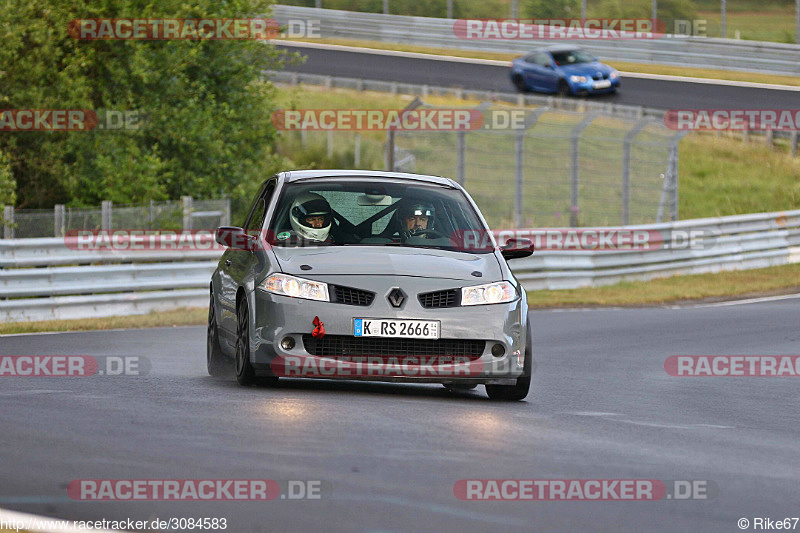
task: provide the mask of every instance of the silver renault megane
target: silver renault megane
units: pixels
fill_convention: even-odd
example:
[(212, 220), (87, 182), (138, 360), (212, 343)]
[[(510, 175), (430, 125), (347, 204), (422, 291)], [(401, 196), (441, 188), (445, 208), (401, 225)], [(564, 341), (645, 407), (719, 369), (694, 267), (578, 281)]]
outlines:
[(528, 395), (532, 374), (532, 336), (525, 292), (508, 267), (507, 260), (531, 255), (534, 244), (527, 239), (510, 239), (500, 247), (472, 199), (462, 187), (448, 178), (393, 172), (338, 170), (288, 171), (269, 178), (261, 187), (242, 227), (218, 227), (214, 238), (227, 248), (211, 278), (207, 342), (207, 364), (210, 375), (221, 375), (231, 358), (239, 384), (274, 383), (281, 377), (439, 383), (452, 390), (471, 389), (482, 383), (491, 399), (520, 400)]

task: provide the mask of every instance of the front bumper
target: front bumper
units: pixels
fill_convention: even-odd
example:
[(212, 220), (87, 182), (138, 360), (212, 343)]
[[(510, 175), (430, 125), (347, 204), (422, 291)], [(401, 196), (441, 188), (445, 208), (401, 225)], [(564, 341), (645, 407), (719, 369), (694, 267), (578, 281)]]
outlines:
[[(314, 276), (313, 280), (374, 292), (375, 296), (369, 307), (299, 299), (276, 295), (257, 289), (252, 293), (254, 314), (251, 318), (251, 362), (259, 375), (288, 375), (275, 372), (276, 368), (283, 370), (287, 361), (329, 369), (337, 367), (336, 358), (315, 356), (302, 338), (311, 334), (316, 316), (323, 322), (326, 336), (353, 338), (355, 318), (435, 320), (440, 321), (440, 339), (466, 339), (486, 341), (480, 354), (473, 355), (468, 363), (469, 369), (442, 364), (427, 365), (425, 355), (415, 351), (415, 357), (409, 358), (399, 353), (397, 359), (379, 363), (372, 354), (361, 352), (351, 357), (344, 354), (351, 371), (311, 373), (295, 376), (330, 379), (352, 379), (374, 381), (431, 383), (464, 383), (513, 384), (522, 373), (526, 330), (523, 298), (504, 304), (429, 309), (422, 306), (417, 298), (418, 293), (448, 289), (481, 283), (469, 281), (390, 276)], [(399, 308), (394, 308), (388, 301), (387, 294), (396, 286), (406, 294), (405, 303)], [(505, 353), (499, 358), (491, 354), (494, 344), (502, 344)], [(294, 347), (287, 351), (280, 343), (286, 336), (294, 339)], [(359, 365), (359, 371), (352, 371), (353, 360)], [(403, 370), (398, 372), (398, 362)]]
[[(593, 80), (591, 79), (585, 82), (575, 82), (569, 81), (571, 89), (574, 94), (604, 94), (616, 91), (620, 84), (620, 79), (619, 77), (613, 80)], [(599, 82), (603, 82), (605, 81), (609, 81), (611, 86), (595, 88), (595, 84)]]

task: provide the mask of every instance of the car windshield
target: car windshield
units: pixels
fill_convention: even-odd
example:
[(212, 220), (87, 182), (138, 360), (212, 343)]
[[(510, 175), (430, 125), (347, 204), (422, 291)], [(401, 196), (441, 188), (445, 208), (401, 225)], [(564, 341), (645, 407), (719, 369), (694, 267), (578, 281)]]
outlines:
[(552, 55), (555, 61), (558, 66), (565, 66), (596, 61), (596, 58), (590, 54), (581, 50), (572, 50), (568, 51), (551, 52)]
[(392, 179), (370, 178), (308, 180), (287, 184), (282, 192), (267, 232), (269, 243), (279, 246), (388, 246), (434, 248), (475, 253), (487, 253), (492, 251), (494, 246), (486, 228), (463, 192), (454, 188)]

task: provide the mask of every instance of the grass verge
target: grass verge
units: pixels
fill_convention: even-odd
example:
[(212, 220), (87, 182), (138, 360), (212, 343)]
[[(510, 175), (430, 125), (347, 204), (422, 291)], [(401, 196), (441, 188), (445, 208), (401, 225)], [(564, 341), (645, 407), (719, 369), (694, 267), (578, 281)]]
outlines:
[(528, 291), (528, 301), (530, 308), (539, 308), (601, 306), (639, 306), (702, 301), (720, 301), (735, 298), (744, 298), (796, 292), (800, 292), (800, 263), (759, 269), (679, 276), (639, 282), (624, 282), (603, 287), (562, 290)]
[[(794, 86), (800, 86), (800, 77), (765, 74), (678, 66), (642, 64), (638, 63), (617, 61), (600, 60), (621, 71), (640, 73), (690, 77)], [(498, 53), (412, 45), (353, 39), (329, 38), (320, 39), (292, 39), (298, 41), (359, 47), (383, 50), (389, 50), (482, 59), (508, 61), (522, 54), (512, 53)]]
[(67, 320), (59, 320), (31, 322), (0, 323), (0, 335), (5, 334), (31, 333), (57, 331), (80, 331), (118, 329), (129, 329), (199, 325), (206, 325), (208, 309), (204, 308), (182, 308), (170, 311), (156, 312), (140, 315), (104, 317), (100, 318)]

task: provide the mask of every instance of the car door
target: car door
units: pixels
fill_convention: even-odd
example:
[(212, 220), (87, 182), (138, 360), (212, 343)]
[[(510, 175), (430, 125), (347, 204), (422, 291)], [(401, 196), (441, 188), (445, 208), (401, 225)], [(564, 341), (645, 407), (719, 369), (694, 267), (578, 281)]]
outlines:
[(537, 90), (541, 90), (541, 85), (543, 78), (543, 74), (541, 66), (535, 62), (536, 54), (530, 54), (524, 58), (524, 67), (522, 71), (522, 75), (528, 87)]
[[(237, 325), (236, 318), (236, 294), (240, 286), (244, 286), (248, 271), (251, 269), (254, 255), (252, 251), (233, 249), (229, 249), (224, 252), (219, 268), (220, 272), (220, 302), (222, 311), (219, 315), (220, 339), (230, 347), (234, 345)], [(243, 226), (249, 235), (257, 235), (261, 230), (269, 201), (275, 186), (275, 179), (271, 179), (262, 187), (253, 204)]]
[(535, 55), (534, 60), (539, 68), (539, 88), (544, 91), (551, 92), (555, 92), (558, 88), (559, 76), (554, 67), (555, 63), (551, 55), (546, 52), (540, 52)]

